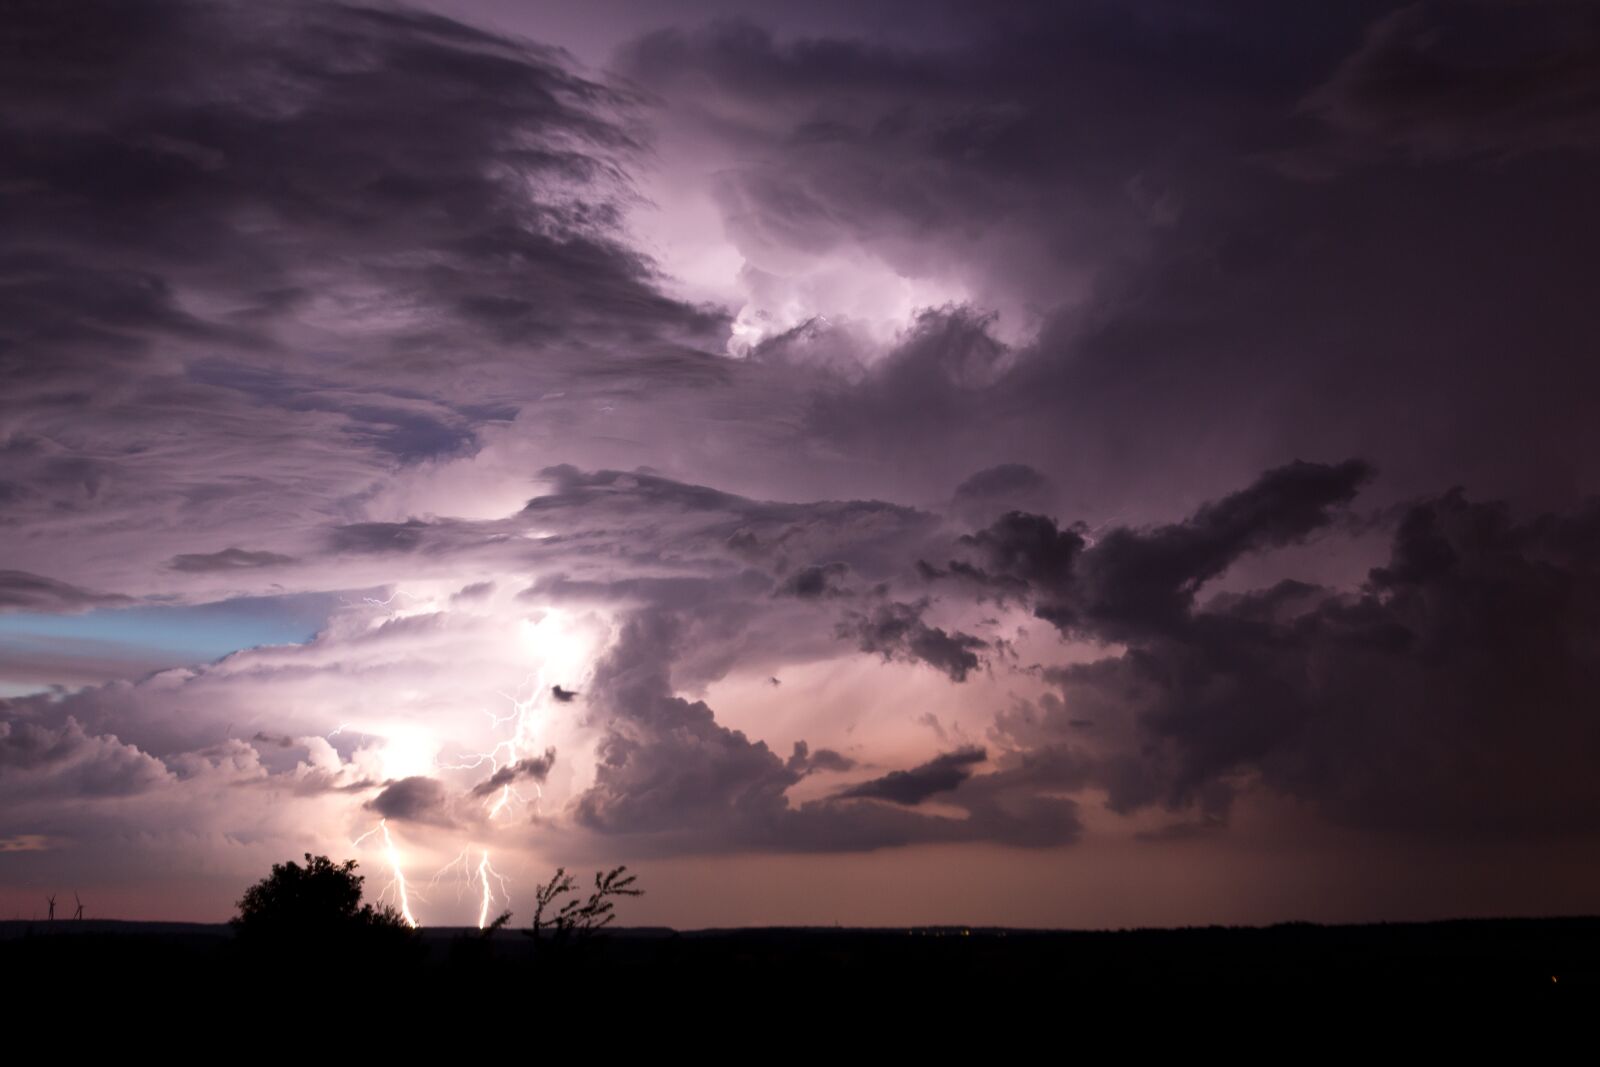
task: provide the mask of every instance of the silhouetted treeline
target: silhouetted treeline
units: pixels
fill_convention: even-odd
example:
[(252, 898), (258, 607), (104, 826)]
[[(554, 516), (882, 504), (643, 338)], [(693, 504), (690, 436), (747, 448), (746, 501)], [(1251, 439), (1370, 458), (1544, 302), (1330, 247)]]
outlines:
[(773, 929), (679, 932), (662, 929), (618, 929), (588, 940), (560, 944), (537, 942), (510, 929), (489, 937), (477, 930), (422, 929), (403, 942), (297, 941), (268, 952), (221, 925), (0, 922), (0, 973), (27, 975), (35, 982), (78, 981), (86, 974), (109, 982), (216, 983), (242, 988), (250, 985), (357, 981), (416, 991), (436, 981), (457, 990), (488, 989), (537, 995), (544, 1003), (588, 996), (629, 996), (689, 989), (936, 991), (1027, 1000), (1045, 992), (1245, 988), (1282, 990), (1322, 988), (1368, 989), (1529, 988), (1600, 985), (1600, 918), (1334, 926), (1294, 924), (1262, 928), (1205, 928), (1111, 932), (1049, 932), (956, 928), (900, 930)]

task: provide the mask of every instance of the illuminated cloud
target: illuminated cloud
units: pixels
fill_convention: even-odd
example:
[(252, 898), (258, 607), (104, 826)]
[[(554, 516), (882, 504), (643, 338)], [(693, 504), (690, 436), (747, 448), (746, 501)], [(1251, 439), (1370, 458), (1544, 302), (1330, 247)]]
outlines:
[[(44, 885), (96, 885), (106, 913), (219, 919), (266, 865), (310, 850), (354, 857), (423, 923), (468, 922), (527, 900), (531, 873), (592, 861), (651, 864), (642, 922), (971, 921), (1106, 924), (1557, 910), (1600, 884), (1572, 865), (1600, 833), (1596, 732), (1600, 431), (1591, 253), (1597, 235), (1593, 17), (1572, 5), (1356, 5), (1337, 11), (1120, 3), (785, 7), (707, 24), (645, 4), (527, 14), (461, 0), (391, 4), (84, 2), (27, 5), (12, 30), (37, 43), (0, 68), (0, 234), (0, 902), (17, 910)], [(1518, 882), (1461, 874), (1514, 868), (1548, 875)]]

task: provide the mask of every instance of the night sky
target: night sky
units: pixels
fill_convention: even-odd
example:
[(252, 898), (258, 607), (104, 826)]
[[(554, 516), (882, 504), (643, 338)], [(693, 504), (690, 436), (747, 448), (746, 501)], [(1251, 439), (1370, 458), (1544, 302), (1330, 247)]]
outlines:
[(647, 891), (622, 918), (666, 925), (979, 923), (1082, 927), (1596, 912), (1600, 890), (1600, 7), (1588, 2), (713, 2), (440, 0), (424, 5), (27, 0), (6, 6), (0, 33), (0, 919), (42, 913), (46, 894), (79, 892), (92, 916), (220, 921), (270, 864), (313, 852), (349, 859), (423, 924), (468, 924), (508, 906), (528, 918), (534, 885), (554, 870), (627, 863)]

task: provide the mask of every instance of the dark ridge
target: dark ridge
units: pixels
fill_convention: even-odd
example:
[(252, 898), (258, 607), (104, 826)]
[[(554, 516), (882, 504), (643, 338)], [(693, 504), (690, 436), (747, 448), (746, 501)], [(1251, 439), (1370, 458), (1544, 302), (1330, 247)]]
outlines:
[(980, 998), (1055, 996), (1063, 991), (1260, 989), (1439, 989), (1600, 986), (1600, 917), (1533, 919), (1485, 919), (1331, 926), (1295, 922), (1271, 926), (1077, 931), (948, 926), (896, 928), (788, 927), (685, 930), (645, 927), (615, 929), (589, 942), (562, 945), (534, 941), (512, 926), (489, 938), (472, 929), (441, 927), (421, 929), (407, 952), (367, 961), (361, 953), (301, 945), (290, 968), (283, 956), (253, 956), (225, 925), (106, 921), (0, 922), (0, 973), (26, 974), (42, 981), (90, 973), (122, 982), (156, 981), (166, 987), (221, 982), (231, 987), (290, 982), (314, 984), (360, 968), (420, 986), (436, 981), (453, 990), (580, 989), (599, 981), (628, 990), (716, 987), (740, 995), (752, 989), (852, 988), (961, 992)]

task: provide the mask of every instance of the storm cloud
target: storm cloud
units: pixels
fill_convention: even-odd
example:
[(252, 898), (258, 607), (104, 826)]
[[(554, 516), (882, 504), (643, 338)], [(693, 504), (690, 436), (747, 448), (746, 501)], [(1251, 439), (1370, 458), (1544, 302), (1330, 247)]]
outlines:
[(488, 796), (498, 790), (511, 786), (524, 779), (537, 783), (543, 781), (548, 777), (555, 762), (556, 750), (552, 747), (546, 749), (543, 755), (519, 760), (499, 769), (487, 779), (472, 790), (472, 795), (478, 797)]
[(971, 775), (970, 766), (984, 762), (988, 755), (982, 748), (966, 748), (943, 754), (926, 763), (907, 770), (896, 771), (842, 791), (839, 796), (847, 798), (857, 797), (881, 799), (912, 806), (938, 794), (954, 790)]
[(443, 825), (448, 826), (451, 821), (448, 814), (448, 795), (443, 784), (434, 778), (423, 776), (414, 776), (388, 783), (366, 806), (387, 819)]
[[(17, 908), (44, 884), (104, 884), (131, 914), (219, 918), (266, 864), (310, 849), (456, 878), (460, 860), (530, 871), (588, 860), (653, 864), (644, 922), (897, 922), (922, 918), (1061, 926), (1553, 912), (1600, 889), (1574, 864), (1600, 836), (1600, 325), (1591, 281), (1600, 206), (1600, 24), (1590, 4), (1112, 2), (719, 6), (718, 20), (652, 5), (71, 0), (11, 12), (0, 66), (0, 903)], [(431, 893), (424, 921), (462, 921), (484, 890)], [(527, 885), (496, 884), (494, 905), (523, 909)], [(771, 905), (740, 903), (737, 886), (767, 884)]]
[[(1181, 582), (1166, 582), (1152, 599), (1143, 585), (1095, 610), (1039, 609), (1127, 647), (1122, 654), (1046, 671), (1061, 697), (998, 718), (996, 734), (1032, 756), (1056, 752), (1068, 757), (1071, 779), (1103, 782), (1114, 810), (1131, 811), (1147, 805), (1224, 812), (1244, 782), (1318, 805), (1333, 819), (1368, 827), (1476, 835), (1557, 833), (1594, 825), (1600, 805), (1576, 765), (1596, 753), (1600, 738), (1586, 709), (1600, 690), (1592, 649), (1600, 595), (1595, 507), (1517, 521), (1502, 502), (1474, 502), (1454, 491), (1408, 506), (1393, 530), (1388, 559), (1355, 591), (1341, 591), (1291, 579), (1245, 593), (1219, 593), (1203, 604), (1172, 599)], [(1115, 582), (1093, 581), (1102, 545), (1139, 553), (1183, 530), (1213, 529), (1231, 497), (1200, 510), (1188, 523), (1144, 533), (1120, 531), (1080, 557), (1087, 589), (1118, 590)], [(1082, 742), (1082, 709), (1108, 712), (1126, 724), (1129, 750), (1092, 753)], [(1064, 586), (1054, 583), (1039, 591), (1059, 606)], [(1123, 603), (1159, 609), (1135, 612), (1120, 610)]]

